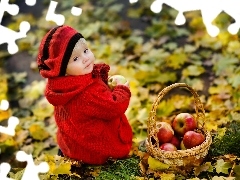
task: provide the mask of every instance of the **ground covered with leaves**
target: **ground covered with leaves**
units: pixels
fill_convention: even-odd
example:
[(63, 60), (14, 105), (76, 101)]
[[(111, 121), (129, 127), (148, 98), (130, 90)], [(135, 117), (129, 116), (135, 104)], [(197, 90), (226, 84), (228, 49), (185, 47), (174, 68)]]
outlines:
[[(26, 164), (15, 161), (15, 154), (19, 149), (32, 154), (36, 162), (47, 161), (50, 166), (48, 174), (41, 174), (41, 179), (160, 179), (213, 179), (217, 180), (230, 179), (240, 179), (240, 59), (240, 48), (239, 35), (230, 35), (226, 29), (233, 20), (226, 14), (222, 13), (212, 22), (222, 29), (220, 33), (216, 38), (208, 36), (199, 11), (185, 13), (187, 21), (184, 26), (175, 26), (174, 21), (178, 11), (163, 5), (163, 10), (158, 14), (151, 13), (150, 6), (153, 1), (140, 1), (135, 4), (118, 0), (102, 0), (96, 1), (82, 0), (60, 1), (57, 11), (65, 15), (65, 23), (72, 26), (80, 31), (88, 41), (89, 46), (94, 53), (98, 62), (104, 62), (110, 64), (111, 68), (110, 74), (122, 74), (129, 80), (132, 95), (129, 107), (126, 113), (134, 132), (133, 147), (128, 159), (124, 160), (111, 161), (103, 166), (90, 166), (84, 165), (80, 168), (60, 157), (56, 156), (58, 148), (56, 142), (56, 127), (53, 116), (53, 108), (47, 101), (43, 95), (46, 82), (41, 79), (26, 83), (30, 72), (6, 72), (5, 66), (8, 62), (9, 56), (6, 50), (0, 50), (0, 99), (7, 99), (10, 103), (10, 109), (6, 111), (0, 111), (0, 125), (6, 125), (7, 119), (12, 115), (19, 117), (20, 123), (16, 129), (16, 135), (13, 137), (0, 133), (1, 162), (7, 162), (11, 164), (12, 168), (9, 176), (15, 179), (20, 179)], [(206, 119), (205, 127), (212, 132), (213, 141), (208, 154), (202, 165), (195, 168), (185, 176), (177, 172), (168, 172), (164, 165), (156, 161), (150, 161), (149, 156), (138, 149), (138, 144), (147, 137), (147, 121), (152, 105), (160, 91), (165, 87), (178, 82), (186, 83), (197, 91), (204, 106)], [(37, 18), (30, 13), (23, 13), (13, 17), (7, 27), (17, 30), (21, 21), (26, 20), (30, 22), (33, 27), (26, 38), (17, 41), (20, 48), (19, 53), (27, 52), (33, 59), (28, 65), (33, 73), (38, 73), (35, 61), (40, 40), (46, 32), (57, 24), (45, 21), (49, 0), (42, 1), (44, 7), (41, 15)], [(193, 97), (186, 90), (175, 89), (160, 102), (157, 111), (157, 121), (172, 121), (173, 117), (180, 112), (187, 112), (195, 114), (193, 106)], [(73, 5), (81, 7), (83, 11), (81, 16), (75, 17), (70, 14), (70, 10)], [(150, 162), (149, 167), (142, 164), (144, 160)], [(19, 63), (26, 59), (18, 59)]]

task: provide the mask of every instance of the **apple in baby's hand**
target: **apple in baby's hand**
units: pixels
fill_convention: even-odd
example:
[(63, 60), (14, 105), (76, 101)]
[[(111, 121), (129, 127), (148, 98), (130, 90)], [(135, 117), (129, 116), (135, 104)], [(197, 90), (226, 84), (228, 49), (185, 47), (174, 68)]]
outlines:
[(161, 150), (170, 151), (176, 151), (177, 149), (173, 144), (169, 143), (165, 143), (161, 145), (160, 148)]
[(182, 136), (188, 131), (193, 130), (197, 128), (197, 121), (191, 114), (187, 113), (181, 113), (177, 115), (174, 119), (172, 125), (173, 129), (178, 135)]
[(177, 149), (180, 145), (180, 140), (174, 135), (171, 140), (170, 143), (177, 147)]
[(197, 146), (203, 143), (205, 139), (205, 137), (201, 132), (189, 131), (185, 133), (183, 137), (183, 141), (182, 139), (184, 145), (187, 149)]
[(116, 86), (120, 84), (124, 85), (127, 81), (125, 77), (121, 75), (114, 75), (108, 78), (108, 85), (110, 88), (111, 89), (112, 89)]
[(158, 131), (157, 136), (160, 144), (168, 142), (170, 142), (174, 135), (174, 131), (169, 123), (165, 122), (158, 122), (157, 127)]

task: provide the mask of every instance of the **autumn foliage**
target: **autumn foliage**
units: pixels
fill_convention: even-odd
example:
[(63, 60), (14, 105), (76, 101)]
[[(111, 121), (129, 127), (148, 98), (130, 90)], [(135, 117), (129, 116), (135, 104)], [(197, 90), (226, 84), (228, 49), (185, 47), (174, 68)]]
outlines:
[[(59, 174), (65, 174), (62, 179), (71, 177), (77, 179), (92, 177), (98, 179), (142, 179), (146, 178), (165, 179), (211, 179), (215, 180), (234, 179), (240, 179), (240, 156), (239, 152), (240, 132), (240, 49), (239, 35), (230, 35), (226, 28), (231, 23), (231, 18), (223, 12), (212, 22), (221, 28), (221, 32), (217, 37), (213, 38), (208, 35), (202, 21), (200, 12), (196, 11), (186, 13), (187, 23), (181, 27), (174, 24), (177, 11), (163, 5), (163, 11), (157, 15), (150, 11), (150, 5), (152, 1), (140, 1), (136, 4), (114, 0), (104, 0), (94, 1), (84, 0), (80, 1), (60, 1), (59, 9), (65, 16), (65, 24), (69, 24), (80, 31), (89, 42), (89, 46), (96, 56), (97, 61), (110, 64), (111, 68), (110, 75), (121, 74), (128, 80), (132, 94), (130, 104), (126, 114), (134, 131), (133, 146), (129, 159), (110, 162), (105, 166), (98, 167), (86, 166), (82, 169), (72, 169), (71, 164), (56, 156), (58, 148), (56, 142), (56, 127), (53, 117), (53, 107), (48, 103), (43, 94), (46, 82), (38, 76), (35, 60), (39, 43), (43, 35), (56, 24), (45, 20), (48, 1), (38, 1), (43, 8), (41, 15), (35, 16), (30, 13), (21, 13), (8, 21), (7, 26), (17, 31), (20, 21), (25, 20), (30, 22), (32, 27), (27, 37), (18, 41), (19, 53), (11, 57), (3, 47), (0, 52), (0, 99), (7, 99), (10, 103), (10, 109), (6, 111), (0, 111), (0, 124), (5, 125), (9, 116), (13, 115), (19, 117), (20, 123), (16, 129), (16, 135), (12, 137), (0, 133), (0, 162), (9, 162), (12, 167), (10, 174), (11, 178), (20, 178), (26, 164), (17, 162), (15, 158), (16, 151), (21, 150), (32, 154), (36, 161), (47, 161), (51, 167), (49, 173), (40, 175), (43, 178), (57, 178)], [(183, 82), (194, 88), (199, 94), (206, 113), (206, 128), (212, 132), (213, 140), (208, 155), (201, 166), (195, 168), (184, 177), (180, 173), (162, 172), (169, 166), (157, 161), (138, 149), (139, 143), (147, 137), (147, 122), (152, 104), (159, 92), (165, 87), (176, 82)], [(180, 112), (194, 113), (193, 109), (193, 99), (185, 90), (177, 90), (161, 101), (157, 110), (157, 118), (162, 121), (167, 121)], [(80, 17), (73, 17), (70, 12), (73, 2), (84, 10)], [(17, 64), (26, 62), (25, 69), (17, 69)], [(139, 161), (144, 161), (149, 166), (143, 166)], [(21, 54), (31, 58), (27, 64), (27, 59)], [(30, 81), (33, 76), (37, 78)]]

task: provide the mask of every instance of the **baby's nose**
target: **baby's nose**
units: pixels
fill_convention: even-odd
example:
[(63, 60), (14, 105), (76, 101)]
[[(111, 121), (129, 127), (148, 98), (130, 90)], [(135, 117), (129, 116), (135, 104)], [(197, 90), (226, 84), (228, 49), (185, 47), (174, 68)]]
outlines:
[(89, 58), (90, 57), (85, 56), (83, 59), (83, 63), (84, 63), (88, 62)]

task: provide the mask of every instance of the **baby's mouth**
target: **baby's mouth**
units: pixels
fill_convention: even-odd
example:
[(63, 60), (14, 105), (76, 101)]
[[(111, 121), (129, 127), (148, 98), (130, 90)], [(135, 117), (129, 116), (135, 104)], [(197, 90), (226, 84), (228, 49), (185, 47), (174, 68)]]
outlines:
[(91, 64), (92, 63), (88, 64), (85, 68), (88, 68)]

